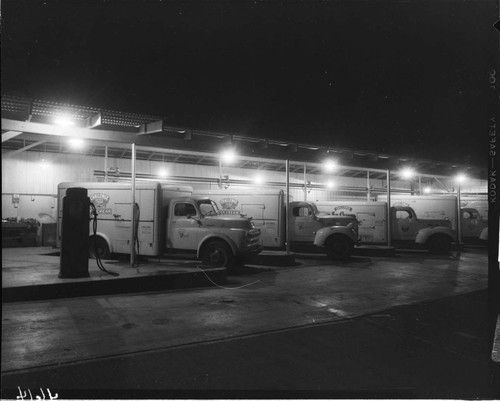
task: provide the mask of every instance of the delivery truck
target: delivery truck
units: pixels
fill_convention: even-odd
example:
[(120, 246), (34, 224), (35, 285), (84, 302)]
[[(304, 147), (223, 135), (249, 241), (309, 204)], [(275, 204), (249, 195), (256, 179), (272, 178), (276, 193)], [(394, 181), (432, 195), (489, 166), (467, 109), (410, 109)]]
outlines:
[[(320, 212), (313, 202), (289, 201), (289, 227), (288, 231), (291, 248), (295, 250), (327, 253), (333, 259), (344, 259), (350, 256), (354, 246), (358, 244), (358, 228), (357, 221), (354, 215), (350, 214), (331, 216)], [(200, 191), (197, 193), (209, 197), (216, 202), (222, 214), (242, 214), (252, 219), (257, 228), (261, 229), (264, 248), (273, 249), (279, 249), (286, 246), (286, 196), (283, 190), (261, 190), (255, 192), (230, 188), (225, 190)]]
[[(391, 237), (394, 244), (414, 244), (424, 247), (433, 253), (443, 253), (448, 252), (451, 248), (452, 243), (456, 242), (458, 238), (457, 225), (457, 210), (458, 206), (456, 197), (450, 196), (423, 196), (401, 195), (391, 195), (391, 205), (390, 209), (391, 217)], [(377, 201), (387, 201), (387, 195), (378, 195)]]
[(477, 209), (469, 207), (463, 207), (461, 210), (461, 231), (462, 239), (464, 243), (475, 244), (483, 243), (488, 240), (488, 220), (483, 218)]
[(106, 258), (112, 253), (130, 254), (132, 237), (131, 230), (134, 225), (135, 241), (138, 255), (158, 256), (171, 252), (192, 252), (208, 266), (217, 267), (230, 267), (236, 262), (241, 262), (250, 256), (258, 253), (263, 249), (260, 231), (251, 220), (240, 215), (221, 215), (215, 202), (206, 197), (194, 196), (192, 187), (167, 185), (156, 182), (140, 181), (136, 183), (134, 220), (132, 216), (131, 183), (114, 183), (92, 182), (62, 183), (58, 185), (58, 245), (61, 241), (62, 201), (68, 187), (86, 187), (90, 199), (97, 211), (97, 229), (94, 234), (91, 223), (89, 229), (91, 254), (96, 247), (100, 257)]
[[(437, 219), (437, 216), (448, 216), (443, 210), (434, 209), (429, 213), (421, 212), (427, 216), (436, 216), (436, 218), (420, 218), (412, 207), (416, 205), (418, 210), (424, 209), (418, 202), (411, 202), (412, 206), (402, 198), (398, 198), (390, 209), (391, 219), (387, 218), (388, 208), (386, 202), (382, 201), (371, 202), (351, 201), (325, 201), (317, 202), (318, 209), (322, 212), (334, 215), (346, 213), (351, 213), (355, 215), (359, 224), (359, 231), (360, 245), (367, 245), (372, 244), (379, 245), (388, 243), (388, 230), (390, 229), (391, 240), (396, 245), (402, 246), (409, 245), (426, 248), (430, 251), (436, 253), (449, 251), (451, 244), (456, 240), (456, 232), (451, 228), (452, 222), (446, 217)], [(456, 199), (452, 205), (453, 200), (447, 200), (444, 204), (446, 209), (456, 210)], [(387, 225), (390, 219), (390, 227)]]
[(387, 235), (387, 206), (386, 202), (345, 201), (315, 201), (319, 211), (326, 214), (337, 215), (354, 214), (358, 220), (359, 241), (360, 245), (369, 244), (386, 244), (388, 240)]
[(484, 244), (488, 239), (488, 200), (486, 195), (470, 195), (466, 194), (460, 196), (461, 216), (461, 231), (463, 243), (480, 244)]
[(466, 195), (461, 195), (460, 200), (461, 205), (460, 205), (462, 209), (472, 209), (476, 210), (481, 220), (487, 222), (488, 220), (488, 199), (486, 195), (470, 195), (464, 194)]
[[(391, 202), (392, 206), (410, 206), (419, 218), (430, 219), (438, 218), (450, 220), (453, 231), (457, 229), (458, 222), (457, 207), (457, 197), (448, 195), (424, 195), (420, 196), (402, 195), (391, 195)], [(478, 243), (487, 238), (487, 229), (488, 225), (487, 212), (488, 209), (487, 198), (479, 196), (465, 196), (459, 200), (461, 205), (460, 216), (460, 230), (462, 243)], [(379, 196), (378, 199), (387, 199), (383, 196)]]

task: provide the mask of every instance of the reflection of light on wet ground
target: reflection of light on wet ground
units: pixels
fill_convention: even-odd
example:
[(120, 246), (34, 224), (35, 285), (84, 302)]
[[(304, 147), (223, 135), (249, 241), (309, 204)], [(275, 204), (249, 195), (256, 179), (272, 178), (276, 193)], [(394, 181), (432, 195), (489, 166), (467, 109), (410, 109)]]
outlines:
[(333, 308), (329, 308), (328, 311), (342, 317), (348, 316), (348, 312), (347, 314), (345, 311)]
[(205, 315), (202, 319), (206, 325), (228, 326), (233, 325), (239, 321), (239, 317), (234, 315), (235, 314), (220, 312), (222, 311), (213, 311)]

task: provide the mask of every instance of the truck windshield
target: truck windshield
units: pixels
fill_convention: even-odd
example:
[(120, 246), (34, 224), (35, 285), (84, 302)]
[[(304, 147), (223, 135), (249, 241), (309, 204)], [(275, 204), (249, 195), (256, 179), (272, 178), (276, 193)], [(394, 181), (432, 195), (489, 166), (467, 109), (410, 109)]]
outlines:
[(207, 199), (206, 200), (202, 200), (198, 201), (199, 208), (203, 216), (210, 216), (219, 215), (220, 213), (217, 205), (214, 201)]
[(315, 203), (311, 203), (310, 206), (312, 207), (314, 215), (318, 216), (320, 213), (318, 209), (316, 204)]

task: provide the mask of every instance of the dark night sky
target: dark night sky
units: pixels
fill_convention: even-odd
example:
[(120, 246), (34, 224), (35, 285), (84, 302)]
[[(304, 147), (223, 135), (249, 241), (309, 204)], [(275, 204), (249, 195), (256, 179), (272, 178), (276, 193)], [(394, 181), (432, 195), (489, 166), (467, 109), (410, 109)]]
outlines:
[(30, 2), (12, 0), (2, 3), (2, 93), (167, 117), (169, 123), (197, 128), (228, 131), (238, 134), (361, 149), (456, 162), (470, 162), (480, 166), (486, 163), (488, 114), (488, 71), (495, 67), (495, 57), (498, 50), (498, 34), (491, 25), (499, 18), (495, 1), (416, 1), (279, 1), (259, 2), (202, 1), (180, 2), (172, 1)]

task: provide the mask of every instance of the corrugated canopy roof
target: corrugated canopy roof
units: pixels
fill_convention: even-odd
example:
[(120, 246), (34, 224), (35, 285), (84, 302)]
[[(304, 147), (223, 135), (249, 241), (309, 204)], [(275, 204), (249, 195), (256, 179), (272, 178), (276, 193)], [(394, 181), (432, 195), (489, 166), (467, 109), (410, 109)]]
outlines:
[[(138, 114), (102, 109), (93, 107), (72, 105), (41, 100), (7, 96), (2, 96), (2, 122), (17, 122), (23, 134), (13, 132), (2, 125), (2, 148), (14, 151), (26, 150), (65, 153), (76, 153), (68, 145), (64, 136), (47, 135), (48, 130), (37, 130), (37, 127), (53, 127), (55, 131), (60, 130), (55, 121), (57, 117), (63, 116), (71, 120), (75, 129), (80, 128), (90, 130), (94, 133), (120, 133), (119, 137), (110, 142), (93, 138), (84, 152), (91, 155), (104, 156), (107, 145), (109, 157), (131, 158), (130, 143), (134, 142), (138, 145), (136, 157), (139, 159), (192, 164), (218, 165), (218, 155), (222, 148), (230, 146), (236, 148), (240, 156), (239, 167), (277, 170), (284, 169), (283, 161), (287, 159), (296, 162), (291, 164), (292, 170), (303, 171), (303, 163), (309, 163), (308, 172), (314, 173), (319, 167), (313, 165), (320, 163), (327, 157), (335, 158), (342, 166), (342, 175), (353, 176), (361, 176), (365, 173), (359, 170), (369, 170), (382, 177), (386, 169), (397, 170), (404, 166), (410, 165), (421, 174), (440, 176), (451, 176), (459, 172), (466, 172), (470, 177), (486, 179), (486, 170), (477, 166), (470, 166), (439, 161), (419, 159), (383, 153), (362, 151), (346, 148), (333, 148), (324, 143), (315, 145), (273, 140), (265, 138), (249, 137), (223, 132), (204, 131), (187, 127), (175, 127), (167, 125), (161, 116)], [(263, 159), (255, 163), (254, 158)]]

